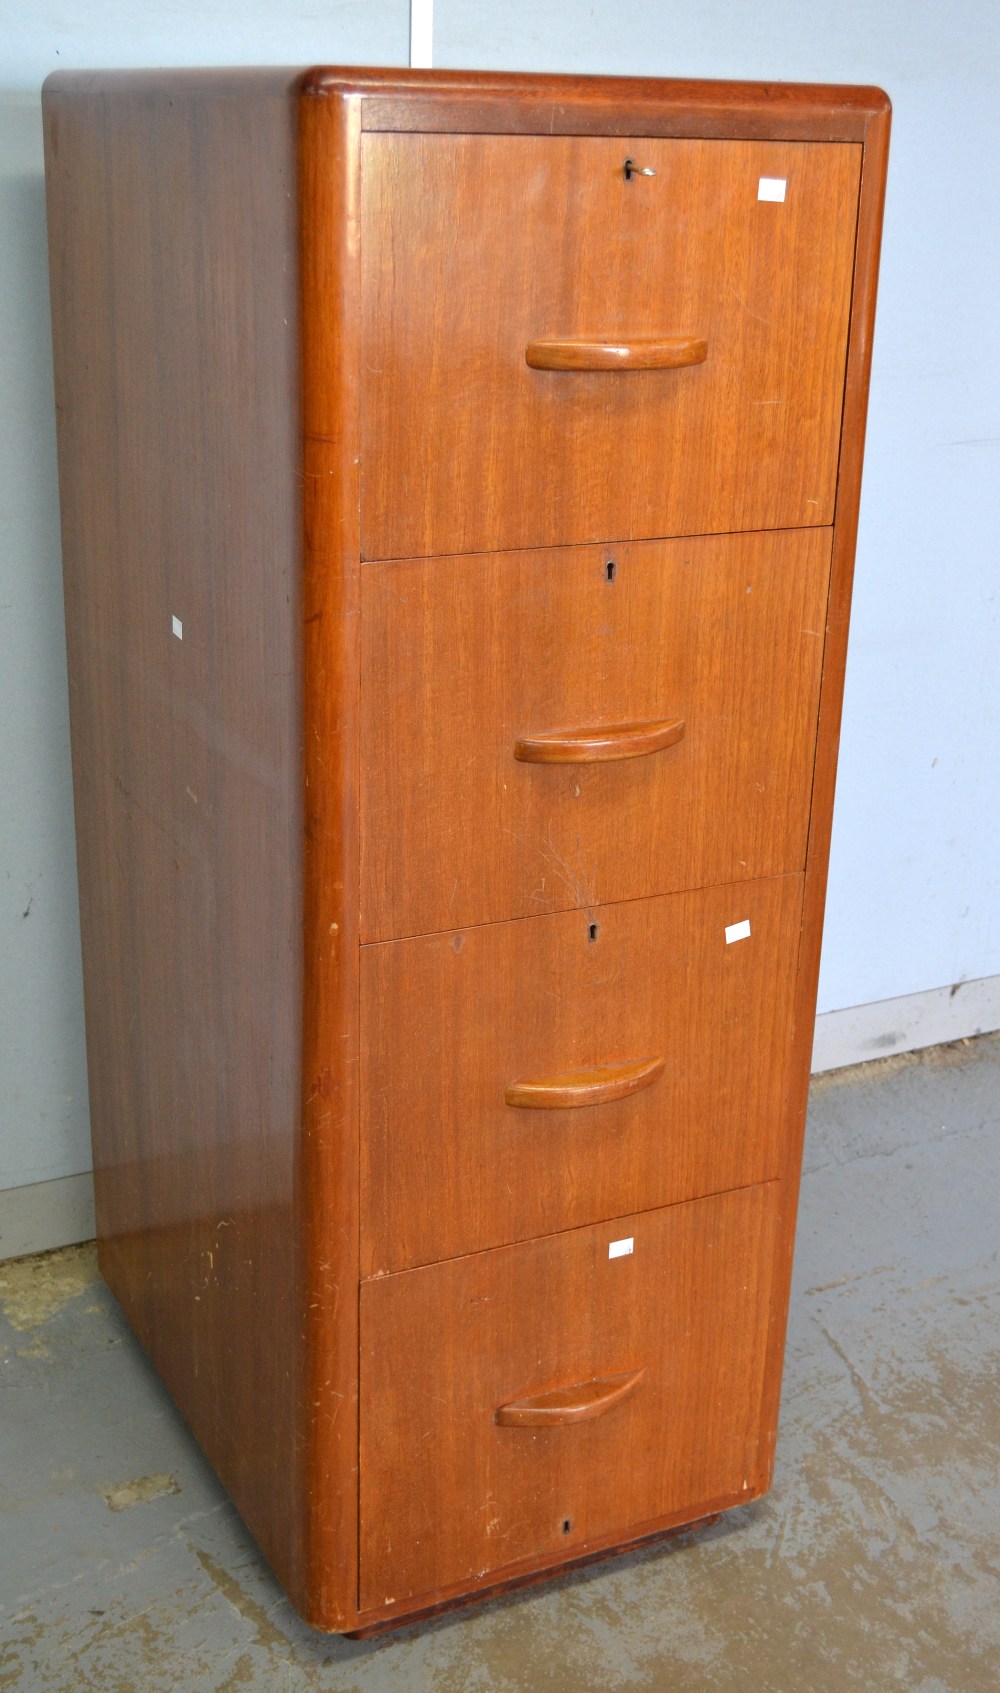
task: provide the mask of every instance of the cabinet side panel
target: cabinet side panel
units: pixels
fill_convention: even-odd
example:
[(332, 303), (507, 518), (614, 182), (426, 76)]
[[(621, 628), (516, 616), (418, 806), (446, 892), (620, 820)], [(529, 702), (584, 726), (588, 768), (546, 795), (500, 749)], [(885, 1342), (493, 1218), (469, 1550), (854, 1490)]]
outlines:
[(282, 1581), (300, 1592), (302, 1549), (302, 1298), (298, 1251), (302, 941), (300, 563), (301, 542), (294, 101), (273, 75), (216, 99), (195, 81), (65, 80), (46, 91), (45, 116), (62, 517), (89, 1065), (101, 1266), (148, 1352)]

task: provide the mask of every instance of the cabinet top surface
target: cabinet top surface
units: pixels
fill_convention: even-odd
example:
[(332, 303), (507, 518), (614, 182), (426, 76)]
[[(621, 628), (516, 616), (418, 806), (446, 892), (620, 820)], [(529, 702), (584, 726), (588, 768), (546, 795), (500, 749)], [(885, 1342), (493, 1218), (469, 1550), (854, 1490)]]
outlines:
[(530, 73), (328, 66), (305, 68), (234, 68), (56, 71), (44, 83), (45, 96), (169, 95), (174, 98), (269, 93), (303, 99), (360, 98), (363, 128), (437, 129), (463, 126), (499, 130), (541, 126), (556, 132), (620, 133), (626, 112), (632, 129), (645, 118), (687, 125), (687, 131), (733, 133), (749, 124), (763, 132), (833, 140), (862, 138), (867, 122), (887, 115), (891, 104), (882, 89), (866, 86), (643, 78)]

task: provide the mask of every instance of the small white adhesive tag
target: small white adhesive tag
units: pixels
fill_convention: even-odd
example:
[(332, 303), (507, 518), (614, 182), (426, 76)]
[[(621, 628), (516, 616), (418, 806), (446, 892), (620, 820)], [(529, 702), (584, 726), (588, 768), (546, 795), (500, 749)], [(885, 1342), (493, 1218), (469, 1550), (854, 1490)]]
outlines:
[(616, 1258), (633, 1254), (634, 1236), (613, 1241), (609, 1244), (608, 1253), (609, 1259)]
[(725, 935), (726, 943), (730, 944), (750, 937), (751, 933), (750, 919), (739, 922), (725, 927)]
[(786, 193), (786, 179), (767, 177), (760, 177), (758, 185), (758, 201), (784, 202)]
[(175, 614), (172, 618), (172, 631), (175, 637), (179, 639), (183, 639), (183, 626), (181, 620)]

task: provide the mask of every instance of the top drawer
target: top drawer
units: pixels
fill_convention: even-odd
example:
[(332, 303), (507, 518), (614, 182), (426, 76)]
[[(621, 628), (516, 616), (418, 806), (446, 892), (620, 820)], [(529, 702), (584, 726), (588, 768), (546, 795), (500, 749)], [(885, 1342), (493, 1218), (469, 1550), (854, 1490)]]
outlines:
[[(832, 521), (851, 286), (861, 147), (855, 144), (513, 136), (365, 135), (362, 150), (363, 399), (362, 404), (362, 549), (367, 558), (407, 557), (587, 541), (827, 524)], [(652, 357), (705, 358), (676, 368), (538, 369), (527, 364), (529, 345), (557, 340), (582, 341), (626, 348), (656, 340), (688, 344)], [(626, 158), (656, 175), (624, 174)], [(601, 357), (583, 349), (570, 359)]]

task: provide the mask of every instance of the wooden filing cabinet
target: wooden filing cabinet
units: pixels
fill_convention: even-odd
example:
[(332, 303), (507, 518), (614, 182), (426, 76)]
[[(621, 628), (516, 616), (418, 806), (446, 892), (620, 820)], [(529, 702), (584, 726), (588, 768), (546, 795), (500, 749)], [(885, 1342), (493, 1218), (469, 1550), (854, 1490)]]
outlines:
[(761, 1494), (772, 1470), (844, 666), (889, 116), (877, 89), (325, 70), (56, 75), (46, 86), (45, 116), (61, 491), (89, 1059), (102, 1268), (183, 1413), (303, 1615), (326, 1630), (372, 1630), (700, 1519)]

